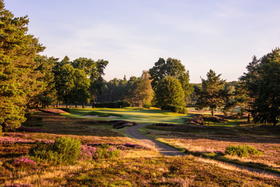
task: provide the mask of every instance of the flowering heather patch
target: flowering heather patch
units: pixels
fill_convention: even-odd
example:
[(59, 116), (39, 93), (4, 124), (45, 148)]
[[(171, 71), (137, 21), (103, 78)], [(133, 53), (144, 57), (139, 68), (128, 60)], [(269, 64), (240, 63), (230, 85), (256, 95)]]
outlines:
[(32, 140), (26, 139), (14, 137), (0, 137), (0, 144), (7, 144), (22, 143), (33, 143), (36, 141)]
[(92, 159), (94, 155), (96, 152), (97, 148), (92, 146), (84, 145), (82, 145), (81, 148), (81, 159)]
[(31, 185), (27, 184), (12, 184), (8, 185), (5, 185), (5, 187), (31, 187)]
[(37, 139), (36, 142), (37, 143), (51, 144), (52, 144), (56, 141), (53, 140), (47, 139)]
[(35, 143), (40, 142), (38, 143), (43, 143), (47, 144), (54, 143), (54, 140), (44, 139), (39, 139), (35, 140), (29, 139), (25, 139), (17, 137), (0, 137), (0, 144), (11, 144), (20, 143), (24, 143), (28, 144)]
[(36, 162), (26, 157), (21, 157), (16, 159), (15, 159), (13, 163), (14, 165), (19, 166), (32, 166), (36, 165)]

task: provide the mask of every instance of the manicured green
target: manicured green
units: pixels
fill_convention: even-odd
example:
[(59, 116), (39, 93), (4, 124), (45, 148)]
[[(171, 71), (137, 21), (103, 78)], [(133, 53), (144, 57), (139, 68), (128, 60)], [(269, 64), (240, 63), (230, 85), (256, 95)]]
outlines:
[(185, 119), (188, 116), (185, 114), (180, 114), (161, 110), (156, 108), (148, 109), (147, 109), (129, 107), (127, 108), (114, 109), (110, 108), (97, 108), (89, 109), (91, 108), (81, 109), (69, 109), (70, 114), (63, 114), (66, 115), (76, 117), (82, 117), (95, 119), (100, 120), (126, 120), (139, 123), (166, 123), (179, 124), (183, 124)]

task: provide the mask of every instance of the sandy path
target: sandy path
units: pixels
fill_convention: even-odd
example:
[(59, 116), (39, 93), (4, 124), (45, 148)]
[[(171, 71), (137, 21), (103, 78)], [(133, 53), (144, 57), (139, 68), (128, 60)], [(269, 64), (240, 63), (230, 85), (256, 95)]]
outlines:
[(169, 156), (185, 155), (185, 154), (170, 146), (153, 139), (145, 135), (143, 135), (140, 131), (139, 133), (139, 129), (151, 124), (137, 124), (137, 125), (130, 127), (126, 128), (126, 134), (131, 137), (141, 141), (146, 144), (157, 149), (160, 153), (164, 155)]

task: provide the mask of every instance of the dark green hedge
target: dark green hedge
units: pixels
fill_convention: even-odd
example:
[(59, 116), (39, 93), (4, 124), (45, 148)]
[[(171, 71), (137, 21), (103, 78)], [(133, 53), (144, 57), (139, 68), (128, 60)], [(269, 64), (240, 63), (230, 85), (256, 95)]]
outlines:
[(95, 103), (94, 102), (93, 107), (110, 108), (118, 108), (129, 107), (130, 105), (131, 104), (125, 101), (117, 101), (119, 102), (115, 102), (101, 103)]
[(180, 106), (168, 105), (166, 106), (162, 106), (161, 109), (164, 110), (165, 110), (178, 113), (187, 114), (187, 112), (188, 112), (186, 107)]

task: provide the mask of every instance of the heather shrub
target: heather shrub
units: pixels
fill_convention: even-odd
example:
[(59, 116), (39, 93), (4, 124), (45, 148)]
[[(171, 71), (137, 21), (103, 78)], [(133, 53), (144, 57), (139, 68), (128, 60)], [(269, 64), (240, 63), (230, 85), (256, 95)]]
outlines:
[(75, 162), (79, 157), (81, 148), (81, 144), (79, 140), (67, 137), (59, 137), (61, 138), (57, 138), (53, 144), (38, 144), (30, 150), (30, 154), (34, 157), (39, 160), (46, 160), (51, 162), (55, 164), (60, 164), (62, 163), (67, 164), (71, 164)]
[(120, 155), (120, 151), (113, 147), (106, 145), (104, 145), (98, 148), (97, 149), (93, 157), (95, 159), (106, 159), (115, 158), (119, 156)]
[(15, 166), (23, 168), (32, 167), (36, 165), (36, 162), (29, 158), (25, 157), (19, 157), (21, 158), (17, 158), (13, 161), (13, 165), (15, 165)]
[(85, 160), (89, 160), (93, 159), (94, 156), (96, 152), (97, 148), (95, 147), (90, 146), (86, 145), (82, 145), (81, 148), (80, 159)]
[(239, 145), (237, 146), (230, 146), (226, 147), (225, 154), (233, 156), (244, 157), (246, 157), (254, 155), (258, 155), (262, 154), (262, 152), (251, 146), (245, 145)]

